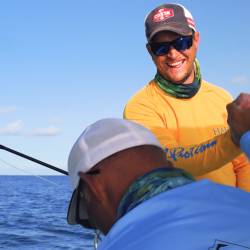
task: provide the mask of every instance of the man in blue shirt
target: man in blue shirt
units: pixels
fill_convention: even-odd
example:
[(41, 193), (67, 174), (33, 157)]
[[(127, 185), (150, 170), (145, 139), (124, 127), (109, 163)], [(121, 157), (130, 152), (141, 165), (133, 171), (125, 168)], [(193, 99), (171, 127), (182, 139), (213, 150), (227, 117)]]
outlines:
[(153, 250), (172, 249), (177, 250), (226, 249), (250, 249), (250, 194), (239, 189), (214, 183), (208, 180), (194, 181), (193, 177), (183, 170), (175, 168), (166, 159), (165, 153), (156, 137), (147, 129), (142, 126), (131, 121), (119, 119), (102, 119), (86, 128), (77, 140), (70, 153), (68, 163), (69, 174), (74, 190), (70, 204), (67, 217), (69, 224), (80, 224), (86, 227), (100, 230), (105, 236), (97, 250)]
[(248, 157), (250, 160), (250, 94), (242, 93), (231, 103), (227, 105), (228, 117), (228, 123), (230, 127), (232, 136), (232, 140), (233, 140), (235, 144), (240, 146), (242, 150)]

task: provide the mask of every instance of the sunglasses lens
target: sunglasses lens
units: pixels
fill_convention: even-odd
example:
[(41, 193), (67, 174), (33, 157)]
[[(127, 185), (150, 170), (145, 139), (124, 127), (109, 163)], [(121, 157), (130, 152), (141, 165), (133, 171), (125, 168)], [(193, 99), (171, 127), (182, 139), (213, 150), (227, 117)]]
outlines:
[(176, 40), (175, 41), (173, 44), (174, 48), (179, 51), (182, 51), (188, 49), (192, 46), (192, 40), (193, 42), (192, 36), (187, 36), (189, 37), (182, 37)]
[(151, 48), (152, 52), (157, 56), (159, 56), (167, 54), (169, 51), (169, 47), (170, 47), (168, 44), (164, 43), (160, 43), (156, 44), (157, 43), (153, 44), (152, 43)]
[(193, 38), (192, 36), (188, 36), (184, 37), (181, 37), (175, 40), (170, 42), (158, 43), (151, 43), (150, 46), (152, 51), (156, 56), (160, 56), (168, 54), (171, 45), (172, 46), (176, 49), (176, 50), (181, 51), (188, 49), (192, 46)]

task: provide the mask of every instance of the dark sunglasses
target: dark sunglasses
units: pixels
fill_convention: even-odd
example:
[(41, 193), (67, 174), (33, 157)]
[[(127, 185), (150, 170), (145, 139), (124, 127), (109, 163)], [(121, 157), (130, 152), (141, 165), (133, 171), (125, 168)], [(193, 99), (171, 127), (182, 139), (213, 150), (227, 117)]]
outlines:
[(193, 42), (193, 36), (191, 35), (189, 36), (183, 36), (178, 38), (174, 40), (169, 42), (165, 42), (157, 43), (155, 42), (149, 43), (151, 50), (155, 56), (160, 56), (168, 54), (171, 46), (172, 46), (178, 51), (182, 51), (188, 49), (192, 46)]
[[(75, 221), (79, 224), (86, 228), (93, 228), (90, 224), (88, 220), (84, 219), (81, 218), (80, 213), (80, 205), (81, 199), (85, 199), (83, 194), (81, 194), (81, 193), (84, 188), (84, 184), (85, 185), (83, 181), (81, 179), (80, 182), (76, 191), (77, 193), (76, 208), (76, 212), (75, 217), (76, 215)], [(88, 172), (85, 174), (92, 175), (96, 175), (100, 174), (101, 170), (100, 169), (96, 169)]]

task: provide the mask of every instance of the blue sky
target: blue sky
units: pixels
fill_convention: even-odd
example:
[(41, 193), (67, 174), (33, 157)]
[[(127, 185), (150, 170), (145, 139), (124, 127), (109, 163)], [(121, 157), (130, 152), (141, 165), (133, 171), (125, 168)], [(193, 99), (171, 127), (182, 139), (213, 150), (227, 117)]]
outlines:
[[(67, 158), (72, 145), (86, 126), (98, 119), (109, 117), (122, 117), (123, 108), (128, 99), (154, 76), (155, 68), (145, 48), (144, 19), (149, 10), (165, 2), (156, 0), (101, 1), (79, 0), (42, 0), (38, 1), (18, 0), (0, 1), (0, 45), (1, 49), (0, 64), (0, 144), (4, 145), (54, 165), (63, 169), (67, 169)], [(235, 97), (241, 92), (250, 92), (250, 21), (249, 14), (250, 0), (213, 0), (209, 1), (191, 0), (177, 2), (186, 6), (192, 13), (201, 37), (200, 45), (198, 54), (203, 78), (226, 89)], [(0, 151), (0, 174), (56, 174), (54, 172), (4, 151)]]

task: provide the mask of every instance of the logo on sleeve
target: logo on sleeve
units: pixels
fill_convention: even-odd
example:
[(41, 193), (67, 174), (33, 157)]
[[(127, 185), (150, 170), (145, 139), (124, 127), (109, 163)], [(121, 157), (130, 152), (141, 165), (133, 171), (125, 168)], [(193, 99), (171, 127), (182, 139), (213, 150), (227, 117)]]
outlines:
[(187, 149), (183, 147), (179, 147), (173, 148), (171, 149), (166, 147), (165, 149), (164, 149), (168, 159), (171, 161), (171, 160), (176, 161), (179, 159), (187, 159), (195, 157), (197, 154), (201, 154), (206, 151), (216, 146), (217, 142), (216, 138), (215, 140), (210, 141), (207, 143), (192, 147), (191, 147)]

